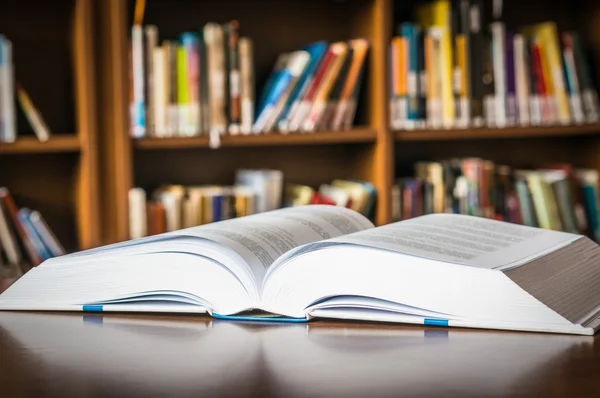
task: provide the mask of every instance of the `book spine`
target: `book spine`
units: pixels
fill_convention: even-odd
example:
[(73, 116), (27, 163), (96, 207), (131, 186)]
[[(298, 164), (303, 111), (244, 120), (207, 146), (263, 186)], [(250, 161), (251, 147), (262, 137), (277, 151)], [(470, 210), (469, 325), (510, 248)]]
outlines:
[(331, 46), (330, 46), (325, 55), (315, 74), (315, 76), (304, 98), (300, 103), (296, 114), (290, 123), (289, 127), (289, 131), (299, 131), (306, 117), (310, 111), (318, 89), (322, 81), (334, 58), (334, 53)]
[(241, 78), (239, 50), (239, 23), (236, 21), (232, 21), (227, 25), (228, 31), (228, 53), (229, 75), (229, 118), (230, 122), (229, 127), (229, 132), (232, 134), (237, 134), (240, 132), (241, 114)]
[(227, 131), (227, 121), (226, 104), (227, 100), (226, 83), (227, 78), (224, 35), (223, 29), (220, 25), (213, 23), (208, 23), (204, 29), (204, 36), (207, 48), (208, 80), (209, 88), (208, 86), (210, 117), (209, 131), (210, 139), (210, 146), (213, 147), (220, 145), (220, 140), (219, 136), (223, 134)]
[(5, 83), (4, 85), (6, 63), (5, 59), (5, 55), (4, 42), (6, 40), (5, 36), (0, 34), (0, 142), (8, 142), (7, 138), (4, 131), (5, 130), (3, 114), (5, 113), (4, 105), (5, 99)]
[(495, 88), (495, 108), (494, 112), (495, 116), (495, 127), (504, 128), (507, 124), (507, 113), (506, 111), (507, 97), (506, 70), (505, 29), (504, 23), (500, 22), (495, 22), (491, 24), (492, 38), (492, 54)]
[(199, 80), (200, 92), (199, 96), (200, 114), (200, 132), (203, 134), (209, 131), (210, 125), (210, 111), (209, 88), (208, 57), (206, 44), (203, 30), (200, 34), (198, 46), (199, 56)]
[(187, 136), (187, 129), (189, 96), (188, 93), (187, 68), (186, 53), (184, 47), (179, 44), (176, 47), (176, 63), (177, 85), (177, 118), (178, 122), (177, 127), (177, 135), (182, 136)]
[(254, 85), (254, 68), (253, 43), (251, 39), (242, 36), (239, 41), (240, 69), (241, 78), (240, 97), (240, 129), (243, 134), (250, 134), (252, 130), (252, 126), (254, 122), (254, 98), (255, 94)]
[(389, 72), (391, 81), (391, 87), (389, 101), (390, 119), (391, 129), (403, 129), (403, 124), (401, 119), (400, 104), (400, 76), (401, 70), (400, 66), (401, 52), (401, 44), (402, 38), (398, 37), (395, 37), (391, 39), (390, 50), (391, 55), (390, 58)]
[(516, 89), (515, 51), (514, 48), (514, 34), (510, 33), (507, 33), (505, 39), (506, 61), (506, 82), (507, 88), (506, 101), (506, 121), (508, 126), (515, 126), (519, 117), (517, 104)]
[(155, 71), (154, 58), (154, 50), (158, 44), (158, 30), (156, 26), (152, 25), (144, 26), (145, 39), (144, 62), (145, 73), (144, 74), (144, 98), (146, 99), (145, 104), (146, 126), (146, 134), (149, 136), (155, 136), (156, 134), (155, 122), (154, 87), (154, 75)]
[(486, 126), (491, 128), (496, 127), (496, 85), (493, 58), (493, 46), (491, 38), (486, 39), (483, 53), (484, 57), (484, 73), (483, 77), (484, 99), (484, 119), (486, 123)]
[(178, 120), (178, 86), (177, 81), (178, 77), (177, 68), (177, 44), (171, 41), (168, 46), (168, 87), (169, 87), (168, 94), (169, 103), (168, 112), (168, 135), (172, 137), (176, 135), (179, 123)]
[(529, 102), (531, 91), (529, 73), (529, 61), (527, 53), (525, 38), (522, 34), (516, 34), (514, 37), (514, 66), (516, 82), (516, 97), (518, 112), (518, 124), (523, 127), (528, 126), (530, 122)]
[(30, 261), (32, 266), (36, 266), (40, 264), (42, 260), (29, 240), (26, 232), (19, 220), (18, 210), (12, 196), (7, 189), (0, 188), (0, 200), (2, 200), (4, 208), (7, 210), (8, 214), (12, 220), (13, 225), (23, 244), (26, 253)]
[(547, 85), (547, 79), (545, 78), (544, 71), (541, 48), (535, 40), (534, 42), (532, 52), (532, 57), (535, 73), (535, 79), (537, 83), (537, 89), (539, 97), (542, 124), (554, 124), (555, 116), (554, 102), (552, 101), (549, 89)]
[(199, 136), (201, 129), (200, 94), (199, 67), (199, 41), (197, 33), (184, 33), (181, 39), (185, 54), (187, 78), (186, 86), (188, 95), (187, 112), (186, 122), (184, 124), (185, 129), (184, 131), (187, 136)]
[(569, 34), (562, 34), (563, 48), (563, 58), (565, 69), (566, 84), (568, 93), (572, 116), (575, 123), (580, 124), (585, 122), (585, 116), (581, 96), (580, 83), (577, 74), (572, 38)]
[(16, 127), (16, 119), (14, 97), (15, 99), (14, 80), (14, 74), (13, 55), (12, 42), (3, 36), (0, 36), (0, 51), (2, 54), (2, 67), (0, 71), (1, 96), (2, 112), (1, 110), (3, 142), (14, 142), (17, 136)]
[(153, 109), (155, 125), (155, 135), (158, 137), (162, 137), (166, 136), (167, 124), (167, 117), (166, 113), (168, 105), (167, 96), (167, 84), (168, 80), (167, 73), (167, 60), (164, 46), (154, 48), (153, 58), (154, 60), (154, 79), (153, 83), (154, 93), (154, 109)]
[(0, 200), (0, 243), (5, 254), (9, 264), (16, 265), (21, 265), (21, 252), (17, 242), (17, 238), (10, 225), (9, 219), (10, 215), (7, 210), (5, 211), (5, 207), (2, 200)]
[(54, 257), (65, 255), (66, 251), (48, 225), (42, 216), (39, 212), (34, 210), (29, 215), (29, 220), (30, 222), (41, 239), (45, 247), (49, 250), (50, 254)]
[(419, 29), (417, 25), (409, 23), (407, 31), (407, 56), (408, 60), (407, 77), (407, 120), (406, 127), (410, 129), (416, 128), (419, 117), (419, 103), (418, 98), (419, 94), (418, 79), (419, 81), (418, 58), (418, 41)]
[(577, 74), (581, 83), (582, 96), (584, 111), (587, 122), (592, 123), (597, 122), (600, 118), (600, 107), (598, 99), (598, 94), (593, 84), (589, 66), (583, 51), (583, 46), (579, 34), (571, 31), (570, 35), (573, 43), (573, 49), (575, 58)]
[(474, 127), (482, 127), (484, 123), (484, 84), (485, 38), (483, 30), (483, 0), (473, 0), (469, 10), (470, 28), (469, 32), (470, 40), (469, 46), (470, 48), (470, 78), (472, 91), (471, 92), (471, 113)]
[(48, 250), (32, 224), (29, 219), (29, 217), (31, 210), (27, 208), (23, 208), (18, 211), (18, 221), (21, 225), (31, 245), (41, 260), (44, 261), (52, 257), (51, 253)]
[(38, 139), (42, 142), (48, 141), (51, 134), (49, 129), (41, 115), (38, 110), (33, 104), (28, 94), (21, 86), (17, 84), (17, 97), (26, 117), (31, 125)]
[(142, 138), (146, 135), (145, 94), (145, 84), (144, 86), (145, 77), (144, 68), (143, 27), (135, 24), (132, 28), (132, 80), (133, 87), (132, 118), (132, 131), (131, 133), (134, 138)]

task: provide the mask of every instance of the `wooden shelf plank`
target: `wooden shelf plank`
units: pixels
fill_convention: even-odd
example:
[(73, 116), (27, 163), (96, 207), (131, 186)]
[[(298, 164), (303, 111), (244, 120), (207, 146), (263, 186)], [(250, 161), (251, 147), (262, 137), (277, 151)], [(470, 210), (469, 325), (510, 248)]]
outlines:
[(431, 130), (395, 131), (395, 139), (398, 141), (438, 141), (453, 140), (476, 139), (496, 139), (548, 137), (557, 136), (574, 136), (600, 134), (600, 124), (586, 124), (582, 125), (556, 126), (525, 127), (497, 128), (479, 128), (459, 130)]
[[(238, 147), (271, 146), (315, 145), (332, 144), (375, 142), (377, 137), (375, 131), (368, 128), (359, 128), (347, 131), (304, 133), (294, 133), (288, 134), (274, 133), (255, 135), (238, 135), (234, 136), (228, 135), (221, 137), (221, 147)], [(134, 140), (134, 146), (139, 149), (148, 150), (166, 149), (199, 148), (209, 147), (209, 141), (207, 136), (200, 137), (191, 137), (153, 138)]]
[(80, 151), (80, 144), (79, 137), (75, 134), (62, 134), (58, 135), (54, 135), (46, 142), (42, 142), (33, 136), (20, 137), (13, 143), (6, 143), (0, 142), (0, 154), (28, 154), (45, 153), (68, 152), (76, 152)]

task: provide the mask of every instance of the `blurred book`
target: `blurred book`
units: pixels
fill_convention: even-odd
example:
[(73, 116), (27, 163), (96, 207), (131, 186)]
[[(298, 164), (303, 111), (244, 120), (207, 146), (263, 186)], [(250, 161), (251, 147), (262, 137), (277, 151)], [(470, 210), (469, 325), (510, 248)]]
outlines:
[(566, 125), (598, 122), (600, 112), (598, 95), (590, 73), (590, 67), (580, 35), (575, 31), (559, 31), (555, 21), (545, 21), (509, 30), (502, 18), (502, 6), (493, 20), (488, 20), (487, 3), (481, 0), (435, 0), (421, 3), (415, 10), (413, 21), (404, 21), (398, 24), (395, 35), (390, 44), (390, 124), (393, 129), (454, 128)]
[(9, 190), (4, 187), (0, 187), (0, 255), (5, 263), (20, 268), (24, 274), (31, 266), (36, 266), (45, 260), (50, 258), (65, 255), (66, 251), (44, 219), (40, 212), (24, 207), (19, 208)]
[(237, 20), (222, 24), (211, 22), (195, 31), (182, 32), (176, 40), (161, 40), (158, 26), (134, 24), (131, 29), (130, 68), (130, 104), (131, 136), (136, 138), (210, 135), (211, 146), (218, 146), (222, 134), (230, 135), (275, 132), (308, 132), (320, 130), (345, 130), (351, 128), (354, 122), (369, 42), (361, 38), (331, 43), (317, 41), (279, 55), (267, 80), (258, 96), (255, 95), (254, 53), (256, 44), (251, 38), (240, 35), (242, 28)]
[(439, 162), (420, 162), (415, 165), (415, 175), (398, 178), (393, 188), (392, 219), (397, 221), (434, 213), (453, 213), (477, 216), (531, 226), (585, 235), (600, 243), (599, 207), (600, 199), (600, 175), (596, 170), (586, 169), (577, 169), (568, 164), (542, 165), (535, 170), (515, 169), (478, 158), (444, 160)]
[(242, 217), (288, 207), (316, 204), (325, 204), (345, 207), (355, 210), (368, 217), (373, 217), (376, 200), (376, 191), (371, 183), (360, 181), (336, 179), (327, 184), (314, 187), (284, 181), (284, 175), (280, 170), (260, 169), (238, 169), (236, 173), (232, 185), (201, 185), (195, 186), (173, 185), (163, 185), (156, 188), (147, 190), (140, 187), (133, 187), (129, 192), (129, 238), (134, 239), (235, 218)]

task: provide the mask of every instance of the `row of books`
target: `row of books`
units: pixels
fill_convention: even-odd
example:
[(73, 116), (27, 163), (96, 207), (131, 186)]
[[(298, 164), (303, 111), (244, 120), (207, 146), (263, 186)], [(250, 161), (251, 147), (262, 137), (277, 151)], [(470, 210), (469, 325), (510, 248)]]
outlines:
[(65, 254), (65, 250), (40, 213), (25, 207), (18, 208), (9, 190), (4, 187), (0, 187), (0, 265), (5, 264), (23, 273), (27, 271), (30, 266), (35, 266), (47, 259)]
[(13, 57), (13, 49), (12, 42), (5, 36), (0, 34), (0, 142), (11, 143), (15, 141), (17, 137), (17, 119), (16, 112), (15, 101), (17, 99), (28, 121), (31, 125), (36, 135), (40, 141), (47, 141), (51, 134), (50, 130), (42, 116), (31, 100), (28, 94), (25, 90), (19, 83), (15, 81)]
[(393, 217), (395, 221), (433, 213), (456, 213), (495, 219), (524, 225), (585, 235), (600, 243), (600, 175), (596, 169), (578, 169), (569, 164), (551, 164), (535, 169), (513, 169), (505, 165), (499, 165), (487, 160), (476, 158), (468, 158), (434, 162), (421, 162), (416, 164), (413, 176), (398, 179), (392, 190)]
[(308, 186), (290, 183), (284, 184), (283, 173), (278, 170), (265, 170), (244, 169), (236, 171), (235, 182), (230, 186), (206, 185), (199, 186), (165, 185), (149, 191), (139, 187), (132, 188), (129, 192), (129, 234), (131, 239), (135, 239), (219, 221), (251, 215), (286, 207), (314, 204), (326, 204), (348, 207), (368, 216), (372, 215), (375, 203), (375, 190), (371, 184), (362, 182), (345, 180), (335, 180), (328, 184), (323, 184), (316, 189)]
[(353, 123), (363, 69), (369, 46), (368, 41), (361, 39), (331, 43), (323, 41), (311, 43), (300, 49), (279, 55), (258, 99), (255, 94), (254, 44), (251, 38), (240, 37), (238, 21), (233, 21), (223, 24), (209, 23), (197, 32), (183, 32), (177, 40), (160, 40), (157, 26), (151, 25), (142, 26), (137, 24), (132, 27), (131, 47), (130, 88), (131, 135), (136, 138), (209, 135), (263, 133), (279, 130), (287, 132), (327, 129), (337, 130), (349, 128)]
[(508, 30), (502, 20), (486, 21), (483, 0), (436, 0), (417, 7), (416, 22), (401, 22), (391, 44), (390, 79), (392, 84), (390, 101), (391, 127), (395, 129), (491, 127), (557, 125), (579, 124), (598, 122), (600, 115), (600, 105), (580, 35), (573, 31), (559, 33), (556, 23), (551, 21), (536, 24), (513, 31)]

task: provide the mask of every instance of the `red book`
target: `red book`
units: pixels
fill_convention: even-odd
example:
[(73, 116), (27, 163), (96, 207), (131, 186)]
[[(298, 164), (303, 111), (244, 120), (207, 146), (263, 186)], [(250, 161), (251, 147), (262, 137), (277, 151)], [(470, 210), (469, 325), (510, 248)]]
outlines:
[(0, 200), (6, 209), (19, 236), (25, 249), (26, 253), (30, 260), (32, 266), (38, 266), (42, 261), (31, 243), (26, 232), (19, 221), (18, 214), (18, 210), (10, 193), (7, 188), (0, 187)]

